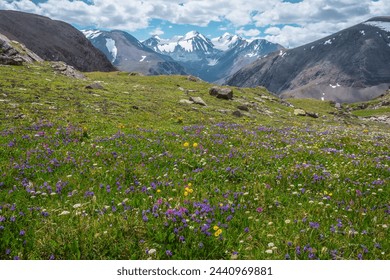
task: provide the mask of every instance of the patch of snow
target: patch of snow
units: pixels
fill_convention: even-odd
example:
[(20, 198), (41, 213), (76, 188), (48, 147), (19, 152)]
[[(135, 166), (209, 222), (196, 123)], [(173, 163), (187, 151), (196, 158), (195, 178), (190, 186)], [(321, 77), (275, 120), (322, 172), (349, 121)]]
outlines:
[(138, 62), (143, 62), (145, 60), (146, 56), (142, 56), (141, 60)]
[(102, 34), (102, 32), (98, 30), (81, 30), (81, 31), (87, 39), (94, 39)]
[(193, 47), (192, 40), (184, 40), (186, 41), (181, 41), (178, 43), (184, 50), (188, 52), (192, 52), (193, 51)]
[(282, 52), (284, 51), (280, 50), (279, 56), (283, 57), (288, 53), (286, 52)]
[(109, 38), (107, 38), (106, 41), (106, 46), (108, 50), (111, 54), (113, 57), (112, 61), (110, 62), (114, 62), (116, 60), (117, 56), (117, 51), (118, 51), (114, 40)]
[(316, 46), (311, 46), (311, 50), (313, 50), (315, 47)]
[(251, 58), (259, 55), (255, 54), (257, 53), (249, 53), (244, 56), (247, 57)]
[(373, 26), (381, 29), (387, 32), (390, 32), (390, 22), (376, 21), (370, 21), (363, 23), (366, 25)]
[(325, 101), (325, 98), (323, 97), (320, 98), (322, 99), (320, 100)]
[(324, 44), (325, 45), (331, 45), (332, 44), (332, 40), (331, 39), (327, 40)]
[(214, 66), (218, 64), (218, 59), (209, 59), (208, 61), (208, 63), (209, 61), (208, 66)]
[(173, 42), (165, 44), (163, 44), (158, 46), (159, 51), (164, 52), (174, 52), (175, 49), (177, 45), (177, 43)]
[(336, 85), (329, 84), (329, 86), (333, 88), (334, 89), (341, 86), (339, 84), (338, 82)]
[(365, 31), (363, 30), (361, 30), (360, 33), (364, 36), (365, 35)]

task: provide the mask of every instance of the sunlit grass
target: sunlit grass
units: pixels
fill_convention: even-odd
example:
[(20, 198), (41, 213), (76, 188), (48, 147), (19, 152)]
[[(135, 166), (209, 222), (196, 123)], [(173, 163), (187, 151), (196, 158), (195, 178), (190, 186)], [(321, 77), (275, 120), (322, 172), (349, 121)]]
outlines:
[[(55, 75), (48, 67), (0, 67), (0, 107), (1, 111), (0, 142), (0, 259), (301, 259), (389, 259), (389, 134), (388, 127), (362, 127), (355, 118), (346, 125), (334, 119), (331, 105), (316, 101), (292, 103), (313, 111), (318, 107), (319, 119), (293, 116), (293, 109), (273, 100), (258, 100), (265, 93), (262, 89), (235, 89), (235, 101), (218, 100), (208, 94), (209, 84), (189, 82), (185, 77), (150, 77), (130, 76), (124, 73), (90, 73), (86, 82)], [(195, 90), (192, 94), (205, 100), (207, 107), (179, 104), (179, 100), (189, 97), (180, 88)], [(252, 104), (249, 117), (237, 118), (231, 114), (240, 103)], [(86, 90), (85, 86), (93, 81), (101, 81), (104, 90)]]

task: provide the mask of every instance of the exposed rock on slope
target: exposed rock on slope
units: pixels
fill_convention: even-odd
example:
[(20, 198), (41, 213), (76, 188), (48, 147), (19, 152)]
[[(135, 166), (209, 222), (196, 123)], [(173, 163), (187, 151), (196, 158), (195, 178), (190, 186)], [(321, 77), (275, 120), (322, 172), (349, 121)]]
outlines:
[(333, 100), (339, 102), (351, 102), (368, 100), (380, 95), (387, 89), (390, 84), (390, 17), (378, 17), (349, 28), (317, 41), (294, 49), (279, 51), (262, 58), (234, 74), (226, 83), (230, 85), (252, 87), (261, 85), (273, 92), (285, 97), (308, 97), (326, 100)]
[(83, 33), (92, 43), (95, 47), (102, 51), (111, 62), (120, 70), (130, 72), (139, 72), (148, 75), (161, 75), (178, 74), (185, 75), (186, 73), (183, 67), (168, 56), (157, 53), (144, 45), (131, 35), (125, 32), (116, 30), (112, 31), (84, 30)]
[(115, 69), (105, 56), (90, 43), (81, 32), (70, 25), (66, 23), (49, 19), (49, 18), (37, 15), (14, 11), (3, 11), (0, 11), (0, 32), (12, 40), (18, 41), (45, 60), (52, 61), (63, 61), (81, 71), (114, 71)]
[(11, 65), (20, 65), (24, 63), (39, 62), (44, 61), (37, 55), (18, 42), (9, 40), (6, 36), (0, 34), (0, 64)]

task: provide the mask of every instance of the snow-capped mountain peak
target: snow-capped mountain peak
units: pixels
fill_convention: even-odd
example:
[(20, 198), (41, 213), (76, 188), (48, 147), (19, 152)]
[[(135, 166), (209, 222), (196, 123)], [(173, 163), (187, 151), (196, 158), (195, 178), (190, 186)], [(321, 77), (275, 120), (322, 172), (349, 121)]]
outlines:
[[(185, 60), (185, 53), (197, 53), (208, 54), (214, 51), (214, 47), (212, 42), (207, 38), (203, 35), (197, 31), (191, 31), (182, 36), (176, 36), (170, 39), (162, 39), (156, 36), (155, 35), (142, 43), (152, 49), (163, 54), (167, 54), (172, 55), (175, 59), (180, 60)], [(177, 56), (174, 55), (177, 54)]]
[(187, 33), (186, 33), (184, 37), (180, 40), (188, 41), (186, 40), (194, 39), (192, 38), (199, 36), (203, 36), (197, 31), (191, 31)]
[(240, 36), (231, 34), (229, 33), (225, 33), (221, 36), (216, 38), (214, 38), (211, 40), (215, 47), (216, 48), (220, 50), (225, 51), (234, 47), (240, 42), (244, 41)]

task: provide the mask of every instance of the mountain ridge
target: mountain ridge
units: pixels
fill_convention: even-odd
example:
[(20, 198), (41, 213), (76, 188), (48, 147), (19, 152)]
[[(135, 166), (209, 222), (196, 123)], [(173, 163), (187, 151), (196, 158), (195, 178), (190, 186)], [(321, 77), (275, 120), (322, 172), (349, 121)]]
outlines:
[(133, 36), (126, 32), (119, 30), (106, 31), (96, 30), (82, 30), (83, 34), (89, 39), (96, 48), (103, 52), (110, 61), (121, 71), (134, 72), (139, 72), (146, 75), (163, 75), (178, 74), (183, 75), (187, 74), (182, 66), (169, 57), (155, 52), (149, 48), (145, 46)]
[(69, 24), (61, 21), (53, 20), (47, 17), (18, 11), (0, 10), (0, 32), (10, 39), (20, 42), (43, 59), (50, 61), (63, 61), (81, 71), (89, 72), (92, 71), (114, 71), (116, 70), (103, 54), (98, 50), (85, 38), (81, 32)]
[[(251, 42), (237, 35), (226, 33), (219, 37), (211, 39), (208, 38), (197, 31), (191, 31), (182, 36), (176, 36), (170, 39), (163, 39), (155, 35), (143, 42), (143, 44), (157, 52), (171, 57), (185, 67), (190, 74), (198, 76), (206, 81), (221, 84), (231, 75), (240, 68), (252, 62), (257, 58), (279, 49), (283, 48), (281, 45), (272, 43), (268, 41), (259, 39)], [(267, 46), (263, 48), (262, 43)]]
[[(368, 100), (376, 97), (384, 92), (390, 84), (390, 70), (387, 66), (390, 62), (390, 25), (388, 30), (374, 24), (378, 18), (374, 18), (310, 43), (296, 48), (273, 53), (236, 72), (226, 83), (235, 86), (264, 86), (274, 93), (286, 97), (308, 97), (333, 100), (340, 102), (352, 102)], [(379, 17), (386, 26), (390, 21), (390, 17)]]

